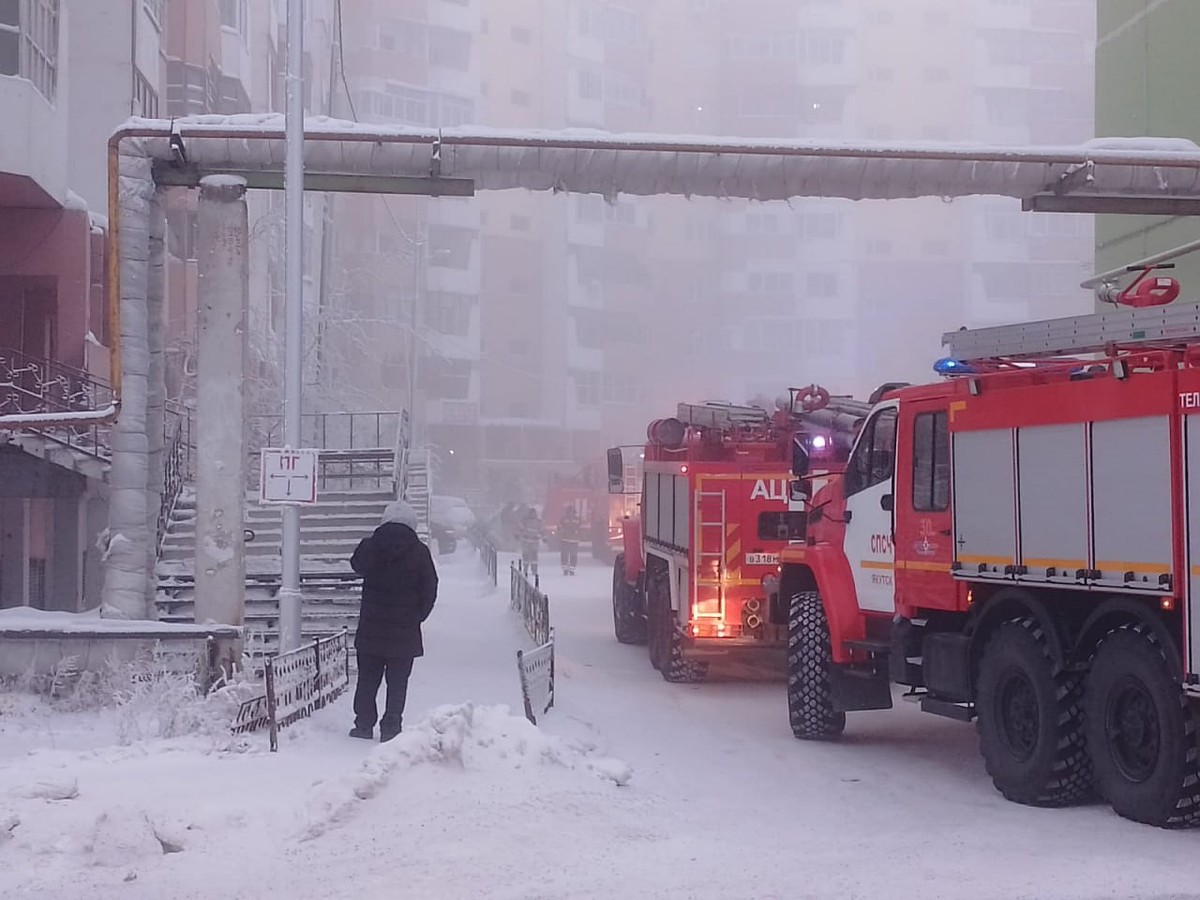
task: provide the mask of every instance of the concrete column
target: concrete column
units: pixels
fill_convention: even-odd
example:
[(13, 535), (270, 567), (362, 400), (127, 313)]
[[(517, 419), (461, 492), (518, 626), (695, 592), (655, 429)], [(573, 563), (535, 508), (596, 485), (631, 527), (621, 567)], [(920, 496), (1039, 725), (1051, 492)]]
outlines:
[(54, 503), (47, 590), (48, 598), (47, 608), (61, 610), (74, 613), (83, 610), (82, 594), (83, 584), (83, 520), (84, 504), (81, 497), (58, 498)]
[(248, 301), (248, 223), (244, 180), (228, 176), (208, 176), (201, 181), (198, 213), (199, 279), (197, 319), (197, 469), (196, 476), (195, 621), (239, 625), (243, 623), (245, 573), (243, 524), (246, 493), (243, 388), (243, 379), (247, 349), (246, 320)]
[(147, 528), (151, 539), (146, 548), (147, 558), (146, 604), (149, 617), (156, 617), (155, 598), (157, 591), (156, 565), (158, 548), (157, 539), (158, 520), (161, 506), (164, 474), (164, 425), (166, 392), (164, 354), (165, 250), (165, 208), (162, 191), (156, 191), (149, 205), (147, 305), (147, 323), (149, 358), (146, 429), (147, 441)]
[(149, 209), (154, 193), (150, 159), (122, 154), (120, 161), (119, 189), (121, 210), (119, 259), (109, 261), (110, 265), (121, 265), (121, 297), (109, 301), (121, 303), (121, 334), (115, 337), (121, 344), (121, 410), (110, 434), (111, 451), (109, 531), (105, 559), (102, 615), (115, 618), (140, 619), (147, 615), (146, 593), (148, 557), (147, 547), (152, 541), (146, 526), (147, 452), (146, 422), (149, 356), (146, 296), (148, 276)]
[(26, 498), (0, 498), (0, 608), (28, 605), (30, 584), (29, 559), (30, 529), (30, 501)]

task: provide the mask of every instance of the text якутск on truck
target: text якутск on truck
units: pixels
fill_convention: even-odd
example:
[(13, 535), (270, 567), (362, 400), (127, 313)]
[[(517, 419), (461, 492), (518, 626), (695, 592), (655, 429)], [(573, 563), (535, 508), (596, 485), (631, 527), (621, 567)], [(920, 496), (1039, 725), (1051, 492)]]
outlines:
[[(781, 594), (788, 602), (788, 704), (792, 730), (800, 738), (830, 738), (842, 733), (847, 711), (891, 707), (893, 684), (905, 685), (922, 710), (977, 723), (982, 756), (997, 788), (1011, 801), (1056, 807), (1098, 795), (1129, 819), (1168, 827), (1200, 822), (1200, 762), (1197, 751), (1200, 657), (1200, 306), (1143, 308), (945, 335), (950, 357), (937, 365), (944, 382), (888, 391), (865, 419), (843, 473), (812, 489), (805, 537), (781, 550)], [(799, 454), (792, 472), (804, 481), (807, 461)]]
[[(779, 601), (779, 554), (789, 541), (803, 536), (805, 513), (791, 498), (791, 461), (794, 439), (804, 444), (815, 473), (840, 471), (858, 427), (871, 405), (835, 396), (814, 385), (781, 398), (774, 413), (758, 407), (721, 404), (680, 404), (675, 417), (651, 422), (645, 446), (612, 448), (609, 452), (609, 485), (613, 493), (635, 490), (640, 498), (636, 512), (622, 521), (623, 546), (613, 565), (613, 612), (615, 637), (623, 643), (648, 643), (650, 662), (669, 681), (694, 681), (704, 676), (711, 661), (761, 663), (782, 672), (786, 646), (787, 606)], [(641, 463), (641, 478), (630, 479)]]

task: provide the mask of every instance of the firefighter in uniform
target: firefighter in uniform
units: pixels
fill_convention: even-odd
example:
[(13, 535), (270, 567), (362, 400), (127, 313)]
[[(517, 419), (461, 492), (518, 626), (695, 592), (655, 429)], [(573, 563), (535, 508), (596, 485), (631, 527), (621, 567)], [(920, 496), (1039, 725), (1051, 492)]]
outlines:
[(520, 523), (518, 530), (518, 537), (521, 549), (522, 565), (526, 572), (538, 576), (538, 557), (542, 536), (542, 524), (534, 508), (528, 508)]
[(578, 561), (578, 548), (581, 532), (581, 521), (577, 511), (573, 505), (568, 505), (565, 509), (562, 517), (557, 527), (557, 535), (560, 545), (560, 557), (563, 575), (574, 575)]

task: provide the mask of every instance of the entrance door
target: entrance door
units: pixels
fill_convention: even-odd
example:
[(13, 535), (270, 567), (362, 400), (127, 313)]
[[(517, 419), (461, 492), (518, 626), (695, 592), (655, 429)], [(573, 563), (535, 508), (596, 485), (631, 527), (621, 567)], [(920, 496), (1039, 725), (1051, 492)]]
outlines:
[(846, 556), (852, 569), (858, 604), (861, 609), (882, 612), (895, 612), (894, 495), (894, 477), (898, 404), (893, 402), (875, 410), (864, 425), (850, 458), (844, 479), (847, 517), (844, 545)]

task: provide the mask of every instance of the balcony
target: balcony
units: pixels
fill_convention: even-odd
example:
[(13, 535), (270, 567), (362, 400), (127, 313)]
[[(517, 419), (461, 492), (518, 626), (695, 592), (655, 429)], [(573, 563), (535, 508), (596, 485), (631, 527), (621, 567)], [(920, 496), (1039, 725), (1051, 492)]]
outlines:
[(55, 103), (58, 95), (59, 0), (20, 0), (19, 4), (0, 5), (0, 122), (20, 122), (20, 128), (0, 128), (0, 159), (5, 162), (0, 176), (0, 206), (47, 207), (59, 205), (67, 194), (67, 127), (65, 109)]

